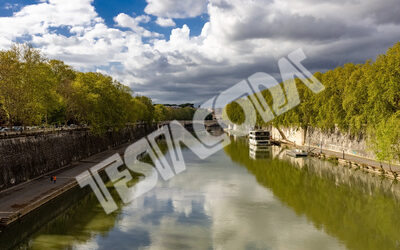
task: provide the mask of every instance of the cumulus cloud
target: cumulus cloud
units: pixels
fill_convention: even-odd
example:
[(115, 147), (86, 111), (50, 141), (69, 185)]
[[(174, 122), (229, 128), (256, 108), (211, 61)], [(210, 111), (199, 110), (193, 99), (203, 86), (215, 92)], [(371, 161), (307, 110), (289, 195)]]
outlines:
[(12, 41), (19, 37), (32, 35), (49, 33), (49, 27), (76, 26), (89, 26), (96, 22), (100, 22), (102, 19), (97, 14), (91, 4), (93, 0), (74, 0), (68, 1), (51, 0), (37, 4), (25, 6), (20, 11), (15, 13), (12, 17), (0, 17), (0, 32), (1, 36), (5, 41), (1, 43), (2, 47), (9, 45)]
[(118, 27), (128, 28), (137, 33), (142, 35), (144, 37), (159, 37), (162, 35), (157, 33), (148, 31), (139, 25), (142, 23), (148, 23), (151, 19), (149, 16), (143, 15), (134, 18), (126, 14), (122, 13), (117, 16), (113, 19)]
[(148, 4), (145, 9), (146, 14), (151, 14), (159, 17), (178, 18), (196, 17), (202, 14), (206, 11), (207, 4), (207, 0), (187, 0), (183, 1), (179, 0), (146, 0)]
[(170, 18), (166, 18), (158, 17), (156, 21), (157, 24), (163, 27), (171, 27), (176, 26), (175, 22)]
[[(23, 38), (42, 50), (49, 57), (63, 60), (80, 70), (96, 70), (110, 74), (125, 84), (131, 86), (136, 93), (148, 95), (158, 102), (200, 102), (258, 71), (267, 72), (279, 77), (276, 63), (279, 58), (298, 48), (303, 48), (308, 58), (304, 63), (312, 71), (323, 71), (350, 62), (358, 63), (382, 53), (400, 39), (400, 23), (396, 0), (381, 1), (377, 0), (356, 1), (352, 0), (284, 0), (280, 1), (266, 0), (201, 0), (185, 1), (169, 0), (159, 1), (149, 0), (145, 9), (146, 15), (132, 16), (121, 12), (115, 17), (113, 26), (107, 26), (102, 18), (95, 11), (92, 0), (47, 0), (40, 3), (26, 6), (10, 17), (0, 17), (0, 48), (6, 49), (15, 41)], [(209, 19), (198, 36), (193, 35), (189, 26), (185, 25), (172, 29), (169, 37), (164, 37), (154, 31), (144, 28), (145, 24), (155, 21), (160, 26), (175, 26), (173, 18), (194, 17), (206, 13)], [(57, 32), (57, 29), (67, 30), (68, 34)]]

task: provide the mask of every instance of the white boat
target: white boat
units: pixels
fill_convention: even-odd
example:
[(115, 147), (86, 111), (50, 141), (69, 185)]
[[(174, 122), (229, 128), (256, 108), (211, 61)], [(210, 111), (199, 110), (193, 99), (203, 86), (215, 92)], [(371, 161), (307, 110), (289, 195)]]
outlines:
[(249, 132), (249, 144), (255, 146), (270, 146), (271, 144), (271, 139), (270, 132), (265, 130), (255, 130)]
[(298, 149), (294, 149), (292, 150), (288, 150), (286, 151), (286, 155), (293, 157), (307, 157), (308, 155), (308, 153), (306, 151)]

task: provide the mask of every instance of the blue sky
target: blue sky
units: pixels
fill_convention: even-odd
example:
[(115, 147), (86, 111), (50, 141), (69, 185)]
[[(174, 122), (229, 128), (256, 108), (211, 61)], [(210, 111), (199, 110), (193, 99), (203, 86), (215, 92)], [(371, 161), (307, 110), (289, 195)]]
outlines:
[[(95, 0), (94, 3), (95, 9), (110, 27), (114, 25), (114, 20), (112, 19), (120, 13), (126, 13), (130, 15), (134, 15), (138, 16), (146, 14), (144, 10), (148, 3), (144, 0), (121, 0), (117, 1), (101, 0)], [(208, 16), (205, 14), (194, 18), (190, 18), (176, 19), (175, 22), (177, 25), (179, 27), (185, 24), (189, 26), (192, 36), (196, 36), (200, 34), (202, 29), (204, 25), (208, 20)], [(151, 22), (142, 26), (148, 29), (164, 35), (168, 38), (171, 31), (174, 27), (161, 27), (153, 22)], [(152, 17), (153, 21), (156, 17)]]
[(150, 96), (157, 103), (182, 103), (189, 102), (200, 103), (229, 87), (257, 72), (266, 72), (280, 79), (277, 64), (279, 59), (300, 48), (304, 51), (307, 57), (303, 64), (312, 72), (328, 70), (349, 62), (361, 63), (368, 59), (373, 59), (400, 40), (400, 5), (397, 0), (342, 0), (338, 1), (326, 0), (313, 1), (305, 0), (131, 0), (0, 0), (0, 49), (9, 49), (14, 42), (27, 42), (41, 50), (46, 57), (62, 60), (76, 69), (82, 71), (97, 71), (111, 76), (131, 88), (137, 94)]
[(36, 3), (38, 2), (34, 0), (17, 0), (11, 1), (5, 0), (1, 0), (0, 3), (1, 3), (0, 8), (0, 16), (12, 16), (15, 11), (19, 11), (23, 6)]
[[(97, 13), (103, 18), (105, 22), (109, 27), (113, 27), (115, 23), (114, 21), (114, 17), (121, 13), (125, 13), (134, 16), (138, 16), (146, 14), (144, 10), (147, 5), (146, 0), (120, 0), (116, 1), (104, 0), (95, 0), (93, 4)], [(26, 5), (30, 5), (41, 2), (38, 0), (15, 0), (11, 1), (5, 0), (1, 0), (0, 16), (4, 17), (8, 16), (12, 16), (14, 12), (17, 12)], [(180, 18), (175, 20), (176, 26), (182, 26), (185, 24), (189, 26), (191, 32), (191, 36), (196, 36), (200, 34), (203, 27), (209, 18), (207, 14), (204, 14), (200, 16), (192, 18)], [(161, 34), (168, 38), (173, 27), (161, 27), (154, 22), (156, 17), (152, 16), (153, 22), (147, 23), (143, 27)], [(68, 35), (65, 29), (59, 28), (59, 32), (63, 34)]]

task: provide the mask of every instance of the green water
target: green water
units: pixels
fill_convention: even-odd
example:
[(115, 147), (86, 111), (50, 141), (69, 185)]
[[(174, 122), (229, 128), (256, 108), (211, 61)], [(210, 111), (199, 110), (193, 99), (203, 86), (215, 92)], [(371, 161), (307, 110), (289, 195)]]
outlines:
[[(183, 150), (188, 169), (167, 182), (160, 181), (156, 188), (131, 204), (122, 205), (120, 210), (110, 215), (105, 214), (94, 196), (89, 194), (78, 199), (59, 215), (42, 226), (20, 244), (18, 249), (308, 249), (400, 249), (400, 205), (398, 201), (400, 186), (382, 178), (315, 159), (299, 159), (287, 158), (281, 148), (273, 147), (267, 152), (250, 157), (248, 146), (244, 140), (237, 140), (220, 152), (205, 160), (199, 160), (187, 149)], [(50, 212), (45, 211), (35, 216), (46, 218)], [(22, 230), (29, 231), (29, 226), (24, 225)], [(73, 198), (65, 197), (64, 203)]]

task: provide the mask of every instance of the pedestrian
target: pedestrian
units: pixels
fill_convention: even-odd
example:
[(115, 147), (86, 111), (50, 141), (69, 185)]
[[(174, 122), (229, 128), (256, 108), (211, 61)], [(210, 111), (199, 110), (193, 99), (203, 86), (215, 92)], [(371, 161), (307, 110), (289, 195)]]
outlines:
[(56, 176), (53, 176), (53, 183), (56, 184)]
[(53, 181), (53, 176), (50, 176), (50, 183), (54, 182)]

